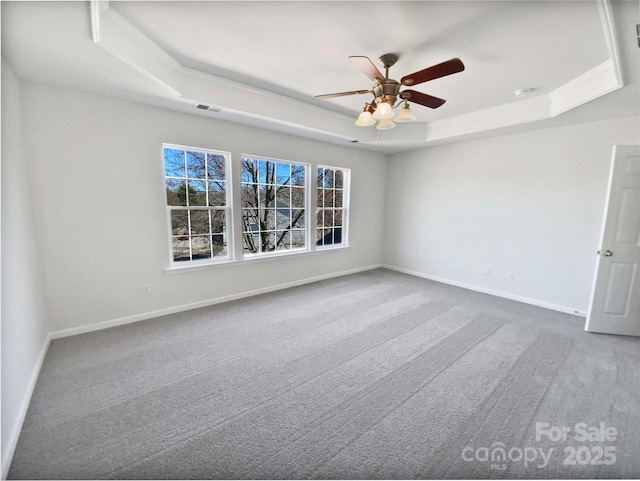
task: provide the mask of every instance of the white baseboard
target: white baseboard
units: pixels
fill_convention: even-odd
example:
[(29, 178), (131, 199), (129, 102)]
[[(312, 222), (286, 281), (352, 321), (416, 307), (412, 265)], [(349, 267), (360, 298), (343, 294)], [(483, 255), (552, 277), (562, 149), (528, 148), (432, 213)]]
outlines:
[(504, 292), (490, 289), (474, 285), (456, 281), (398, 267), (389, 265), (384, 265), (381, 267), (391, 270), (426, 279), (474, 291), (479, 292), (528, 304), (560, 312), (574, 315), (580, 317), (586, 317), (586, 312), (581, 310), (565, 306), (550, 303)]
[(30, 376), (26, 391), (20, 404), (20, 408), (8, 441), (7, 446), (2, 446), (7, 449), (3, 452), (2, 461), (1, 479), (5, 480), (7, 477), (11, 461), (13, 457), (31, 399), (47, 352), (52, 338), (50, 332), (45, 339), (35, 366)]
[(377, 264), (369, 266), (312, 277), (268, 287), (221, 297), (173, 307), (138, 314), (84, 326), (56, 331), (50, 333), (51, 339), (57, 339), (114, 327), (162, 316), (240, 299), (271, 292), (337, 277), (348, 275), (383, 267), (381, 264)]

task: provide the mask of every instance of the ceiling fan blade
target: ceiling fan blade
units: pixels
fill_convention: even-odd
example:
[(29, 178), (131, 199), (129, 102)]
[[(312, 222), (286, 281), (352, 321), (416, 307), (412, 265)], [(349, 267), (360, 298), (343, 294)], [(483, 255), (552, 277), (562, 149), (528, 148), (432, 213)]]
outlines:
[(371, 91), (369, 90), (358, 90), (354, 91), (349, 91), (345, 92), (333, 93), (314, 96), (317, 98), (329, 98), (340, 97), (344, 96), (355, 95), (371, 93)]
[(415, 103), (434, 109), (438, 108), (446, 102), (446, 100), (425, 94), (417, 91), (411, 90), (405, 90), (400, 92), (399, 96), (404, 99), (409, 101)]
[(364, 56), (350, 56), (349, 58), (371, 81), (384, 80), (385, 77), (372, 62), (368, 57)]
[(466, 68), (459, 58), (453, 58), (444, 62), (406, 76), (401, 79), (401, 83), (404, 85), (415, 85), (449, 75), (463, 71)]

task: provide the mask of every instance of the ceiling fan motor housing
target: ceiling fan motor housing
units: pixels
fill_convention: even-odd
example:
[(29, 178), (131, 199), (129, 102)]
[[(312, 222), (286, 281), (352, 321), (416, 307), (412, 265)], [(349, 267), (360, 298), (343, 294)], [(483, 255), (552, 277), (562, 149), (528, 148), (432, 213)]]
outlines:
[(392, 106), (395, 104), (399, 91), (402, 86), (400, 83), (393, 79), (387, 79), (381, 82), (377, 82), (373, 87), (372, 92), (376, 99), (376, 103), (385, 102), (389, 102)]

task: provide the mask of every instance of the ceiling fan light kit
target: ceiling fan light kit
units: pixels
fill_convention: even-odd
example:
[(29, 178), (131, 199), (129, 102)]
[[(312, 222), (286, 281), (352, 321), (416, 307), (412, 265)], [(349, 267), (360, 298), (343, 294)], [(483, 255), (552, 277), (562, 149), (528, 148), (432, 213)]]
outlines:
[(381, 119), (376, 128), (378, 130), (386, 130), (391, 129), (396, 127), (396, 124), (389, 118), (385, 119)]
[(376, 110), (371, 104), (366, 103), (364, 108), (362, 112), (356, 121), (356, 125), (365, 127), (373, 125), (377, 122), (373, 117), (372, 113)]
[(415, 85), (463, 71), (465, 67), (460, 59), (454, 58), (433, 66), (403, 77), (400, 82), (389, 78), (389, 68), (395, 64), (399, 57), (395, 54), (384, 54), (378, 60), (379, 64), (386, 70), (384, 76), (367, 56), (354, 56), (348, 57), (374, 84), (371, 90), (360, 90), (319, 95), (316, 98), (329, 98), (370, 93), (374, 96), (374, 102), (366, 103), (355, 124), (364, 127), (374, 125), (376, 120), (380, 121), (376, 128), (381, 131), (393, 128), (397, 125), (391, 120), (394, 115), (393, 109), (398, 99), (404, 100), (403, 106), (395, 120), (400, 123), (411, 122), (417, 120), (409, 108), (409, 101), (434, 109), (444, 104), (445, 100), (412, 90), (399, 91), (403, 86)]
[(416, 120), (416, 118), (411, 111), (408, 103), (405, 99), (405, 101), (402, 108), (395, 120), (396, 124), (397, 123), (411, 122)]
[(378, 103), (376, 108), (373, 114), (373, 118), (377, 120), (391, 119), (394, 115), (393, 108), (387, 101), (383, 100)]

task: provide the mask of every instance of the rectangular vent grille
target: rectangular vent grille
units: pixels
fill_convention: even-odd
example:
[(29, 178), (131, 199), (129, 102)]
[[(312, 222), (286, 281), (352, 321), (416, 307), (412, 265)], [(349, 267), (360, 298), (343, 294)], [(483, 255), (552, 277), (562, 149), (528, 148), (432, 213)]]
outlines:
[(220, 108), (214, 107), (208, 105), (202, 104), (198, 104), (197, 103), (196, 108), (204, 110), (207, 110), (211, 112), (220, 112), (221, 110)]

